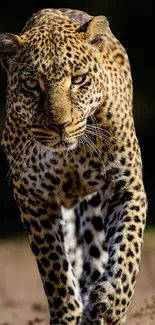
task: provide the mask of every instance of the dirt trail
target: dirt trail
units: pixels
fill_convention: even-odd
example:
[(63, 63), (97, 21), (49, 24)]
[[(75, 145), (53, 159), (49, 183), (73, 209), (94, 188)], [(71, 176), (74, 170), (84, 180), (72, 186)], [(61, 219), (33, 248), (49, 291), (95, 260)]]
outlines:
[[(37, 268), (36, 264), (29, 247), (24, 238), (12, 241), (1, 241), (0, 244), (0, 325), (48, 325), (48, 313), (46, 300)], [(143, 251), (141, 268), (134, 296), (128, 312), (128, 316), (125, 325), (155, 325), (155, 239), (147, 235), (146, 238), (146, 244)]]

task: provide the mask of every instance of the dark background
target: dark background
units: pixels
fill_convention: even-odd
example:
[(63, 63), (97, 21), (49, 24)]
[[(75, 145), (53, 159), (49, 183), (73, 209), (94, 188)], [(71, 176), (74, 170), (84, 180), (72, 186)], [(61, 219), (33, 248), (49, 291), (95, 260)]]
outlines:
[[(134, 90), (134, 115), (137, 134), (140, 144), (142, 153), (143, 165), (144, 181), (149, 203), (148, 217), (147, 225), (151, 225), (155, 224), (155, 219), (154, 215), (155, 211), (154, 192), (155, 182), (154, 167), (155, 163), (154, 150), (154, 129), (155, 121), (154, 98), (155, 88), (153, 82), (155, 71), (154, 36), (155, 30), (154, 23), (155, 19), (153, 15), (153, 1), (127, 0), (108, 0), (85, 2), (80, 0), (76, 1), (43, 1), (43, 5), (39, 5), (37, 1), (4, 1), (0, 3), (0, 32), (6, 32), (19, 33), (32, 14), (41, 9), (53, 7), (54, 8), (64, 7), (82, 10), (92, 15), (105, 15), (108, 19), (113, 32), (126, 49), (130, 60), (132, 71)], [(0, 236), (9, 236), (23, 230), (17, 208), (13, 199), (11, 185), (9, 185), (9, 180), (6, 176), (9, 169), (7, 164), (5, 155), (0, 148)], [(6, 74), (4, 70), (0, 67), (0, 135), (2, 135), (5, 115), (5, 102)]]

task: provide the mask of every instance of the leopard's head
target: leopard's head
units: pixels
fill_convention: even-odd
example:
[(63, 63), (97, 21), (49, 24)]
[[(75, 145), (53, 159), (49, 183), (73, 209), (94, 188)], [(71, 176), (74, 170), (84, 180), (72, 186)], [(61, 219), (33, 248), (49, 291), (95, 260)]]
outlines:
[(81, 26), (74, 22), (69, 20), (63, 20), (59, 18), (54, 18), (50, 24), (46, 22), (40, 26), (36, 26), (25, 32), (19, 36), (12, 34), (0, 34), (0, 52), (2, 63), (8, 74), (7, 107), (7, 115), (14, 111), (14, 116), (21, 117), (28, 132), (34, 135), (36, 140), (54, 150), (63, 150), (75, 148), (84, 135), (88, 119), (91, 117), (101, 104), (106, 96), (106, 87), (104, 87), (106, 76), (102, 58), (106, 44), (106, 37), (108, 25), (107, 19), (103, 16), (98, 16)]

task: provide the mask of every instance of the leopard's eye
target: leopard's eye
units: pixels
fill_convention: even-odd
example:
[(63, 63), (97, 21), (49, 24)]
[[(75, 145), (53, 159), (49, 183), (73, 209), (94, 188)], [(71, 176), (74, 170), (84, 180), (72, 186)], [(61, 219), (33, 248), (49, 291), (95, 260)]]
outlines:
[(86, 74), (84, 74), (82, 75), (73, 76), (72, 79), (72, 84), (75, 85), (81, 84), (85, 81), (86, 77)]
[(32, 90), (32, 91), (37, 89), (39, 85), (38, 81), (33, 79), (26, 79), (28, 80), (23, 80), (22, 82), (22, 86), (27, 90)]

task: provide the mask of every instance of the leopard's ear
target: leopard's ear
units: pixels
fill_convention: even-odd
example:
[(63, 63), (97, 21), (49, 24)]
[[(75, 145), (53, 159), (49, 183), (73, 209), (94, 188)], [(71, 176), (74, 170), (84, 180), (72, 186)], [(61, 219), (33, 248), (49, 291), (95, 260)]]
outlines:
[(79, 31), (84, 33), (85, 35), (86, 41), (88, 41), (88, 43), (94, 46), (99, 50), (102, 51), (106, 45), (107, 35), (109, 24), (107, 18), (104, 16), (97, 16), (93, 18), (80, 27)]
[(11, 63), (21, 47), (22, 47), (22, 41), (21, 41), (19, 36), (9, 33), (0, 33), (0, 60), (2, 64), (3, 67), (7, 70), (8, 70), (10, 63)]

